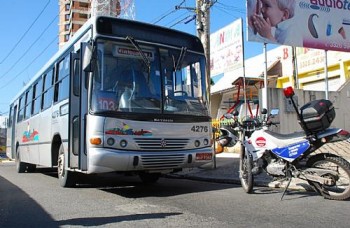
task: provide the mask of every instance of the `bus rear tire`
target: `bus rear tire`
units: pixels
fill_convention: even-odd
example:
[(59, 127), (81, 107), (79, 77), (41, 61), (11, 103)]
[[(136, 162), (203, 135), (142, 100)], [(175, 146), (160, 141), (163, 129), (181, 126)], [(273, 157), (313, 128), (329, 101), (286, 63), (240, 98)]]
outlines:
[(58, 164), (57, 169), (58, 173), (58, 177), (59, 181), (61, 187), (74, 187), (76, 183), (75, 173), (72, 172), (67, 170), (65, 166), (65, 156), (63, 144), (60, 145), (60, 146), (57, 164)]
[(20, 152), (19, 148), (17, 148), (16, 153), (16, 160), (15, 158), (16, 169), (17, 173), (23, 173), (25, 172), (27, 167), (26, 163), (22, 162), (21, 161), (20, 156)]

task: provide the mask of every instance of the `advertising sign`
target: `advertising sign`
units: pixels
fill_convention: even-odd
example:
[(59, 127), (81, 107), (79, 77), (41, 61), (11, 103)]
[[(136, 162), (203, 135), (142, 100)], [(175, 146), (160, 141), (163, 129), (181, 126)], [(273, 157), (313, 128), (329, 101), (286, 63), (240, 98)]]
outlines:
[(300, 47), (305, 47), (328, 50), (345, 51), (350, 52), (350, 1), (346, 0), (247, 0), (247, 18), (248, 40), (267, 43), (274, 43)]
[(238, 19), (232, 23), (216, 32), (210, 35), (210, 51), (211, 49), (210, 58), (211, 76), (217, 75), (243, 67), (243, 47), (242, 19)]

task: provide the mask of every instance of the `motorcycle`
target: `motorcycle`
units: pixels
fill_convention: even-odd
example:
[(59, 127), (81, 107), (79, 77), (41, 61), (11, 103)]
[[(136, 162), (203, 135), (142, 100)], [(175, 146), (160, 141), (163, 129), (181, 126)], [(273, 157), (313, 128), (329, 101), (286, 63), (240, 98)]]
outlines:
[(254, 182), (254, 176), (260, 174), (263, 170), (269, 175), (277, 179), (286, 179), (287, 183), (282, 195), (281, 200), (282, 200), (289, 187), (292, 178), (299, 178), (307, 181), (310, 186), (318, 193), (326, 199), (335, 200), (345, 200), (350, 198), (350, 163), (340, 156), (330, 153), (313, 153), (319, 148), (325, 144), (350, 139), (350, 133), (342, 129), (329, 127), (335, 117), (335, 112), (332, 103), (328, 100), (321, 99), (310, 102), (301, 107), (300, 112), (293, 99), (294, 92), (291, 86), (283, 90), (285, 97), (290, 100), (298, 116), (298, 119), (303, 131), (290, 134), (281, 134), (270, 131), (269, 126), (280, 124), (272, 121), (278, 113), (278, 109), (272, 110), (269, 116), (266, 109), (262, 111), (263, 118), (248, 119), (240, 122), (237, 117), (237, 113), (231, 114), (226, 114), (225, 118), (234, 119), (229, 131), (226, 127), (219, 130), (223, 133), (219, 137), (217, 141), (222, 147), (231, 146), (237, 142), (241, 142), (240, 151), (240, 160), (239, 169), (241, 185), (246, 193), (252, 193)]

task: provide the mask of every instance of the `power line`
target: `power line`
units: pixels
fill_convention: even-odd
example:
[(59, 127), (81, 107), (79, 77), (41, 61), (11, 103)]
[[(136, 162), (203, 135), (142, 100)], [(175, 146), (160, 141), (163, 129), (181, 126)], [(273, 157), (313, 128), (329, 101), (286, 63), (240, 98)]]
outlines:
[[(183, 13), (169, 22), (166, 24), (165, 23), (165, 27), (169, 26), (169, 25), (174, 23), (174, 22), (175, 21), (177, 21), (188, 13), (189, 12), (185, 12)], [(178, 22), (176, 22), (175, 23), (176, 23)]]
[(7, 75), (18, 63), (18, 62), (22, 60), (25, 56), (31, 49), (34, 45), (44, 34), (48, 29), (55, 21), (58, 16), (57, 14), (56, 16), (43, 31), (38, 37), (27, 49), (23, 54), (9, 69), (10, 70), (7, 70), (1, 77), (0, 75), (0, 79)]
[(1, 65), (4, 61), (8, 60), (7, 59), (13, 52), (18, 46), (21, 41), (22, 41), (25, 36), (33, 26), (45, 10), (50, 2), (50, 0), (48, 0), (48, 1), (37, 17), (35, 19), (29, 27), (24, 33), (19, 40), (9, 52), (0, 63)]
[(221, 3), (217, 1), (213, 3), (217, 6), (215, 7), (222, 10), (221, 11), (226, 13), (230, 15), (232, 15), (228, 12), (235, 12), (243, 14), (245, 14), (245, 9), (242, 9), (238, 7), (225, 4)]
[(160, 15), (160, 19), (159, 19), (152, 24), (156, 24), (162, 20), (178, 10), (180, 8), (177, 8), (184, 4), (186, 0), (183, 0), (180, 4), (174, 7), (175, 9), (169, 11), (161, 16)]
[(53, 40), (45, 47), (43, 51), (38, 54), (40, 55), (38, 55), (34, 58), (33, 59), (23, 70), (16, 75), (9, 81), (4, 85), (1, 87), (0, 88), (1, 89), (5, 88), (7, 86), (12, 82), (20, 75), (32, 65), (46, 50), (51, 46), (54, 41), (56, 41), (57, 37), (56, 35)]
[(176, 25), (180, 23), (184, 22), (184, 23), (188, 21), (189, 23), (190, 19), (193, 20), (193, 15), (189, 15), (187, 16), (186, 17), (182, 19), (170, 26), (170, 28), (172, 28)]
[(161, 15), (160, 19), (156, 20), (158, 21), (153, 22), (153, 24), (156, 24), (166, 17), (173, 13), (177, 11), (177, 9), (173, 9), (175, 10), (171, 10), (169, 13), (169, 11), (162, 16)]

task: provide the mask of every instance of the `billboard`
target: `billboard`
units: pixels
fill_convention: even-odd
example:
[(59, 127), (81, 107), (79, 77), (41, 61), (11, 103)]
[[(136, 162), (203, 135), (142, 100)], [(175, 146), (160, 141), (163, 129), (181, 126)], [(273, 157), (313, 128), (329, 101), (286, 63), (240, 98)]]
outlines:
[(210, 63), (211, 75), (212, 77), (221, 74), (243, 67), (243, 44), (242, 19), (239, 19), (228, 25), (214, 33), (210, 34)]
[(345, 51), (350, 52), (350, 1), (346, 0), (247, 0), (247, 28), (248, 40), (252, 41), (268, 43), (274, 43), (300, 47), (305, 47), (328, 50)]

